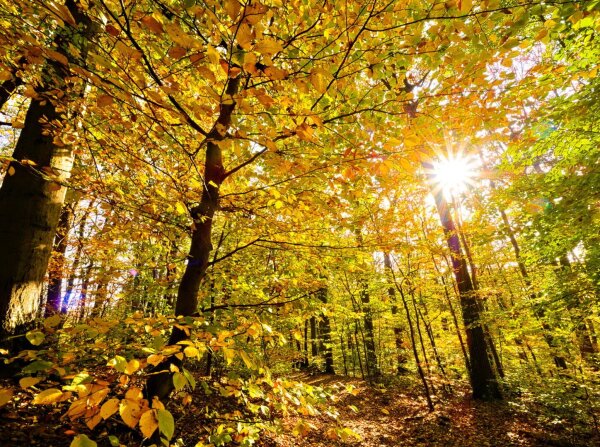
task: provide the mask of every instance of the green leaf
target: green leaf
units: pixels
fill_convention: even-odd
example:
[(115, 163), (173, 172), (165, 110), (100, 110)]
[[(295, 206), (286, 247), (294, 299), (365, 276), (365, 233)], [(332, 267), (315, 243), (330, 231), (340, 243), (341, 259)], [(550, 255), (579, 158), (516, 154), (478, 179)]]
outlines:
[(53, 363), (47, 361), (39, 360), (38, 360), (33, 362), (25, 367), (24, 367), (22, 371), (27, 374), (43, 371), (47, 371), (53, 367)]
[(37, 346), (41, 345), (45, 338), (45, 334), (42, 332), (38, 330), (34, 330), (26, 333), (26, 337), (27, 339), (32, 345)]
[(173, 377), (173, 383), (175, 387), (176, 391), (181, 391), (188, 383), (187, 379), (186, 378), (183, 374), (179, 373), (175, 373)]
[(119, 447), (120, 443), (118, 438), (116, 436), (112, 435), (108, 436), (108, 437), (111, 447)]
[(157, 411), (157, 415), (159, 430), (167, 439), (171, 439), (174, 433), (175, 428), (175, 424), (174, 419), (172, 415), (168, 410), (158, 409)]
[[(88, 438), (88, 436), (84, 434), (81, 434), (76, 436), (73, 440), (70, 445), (70, 447), (97, 447), (97, 443), (94, 441)], [(113, 444), (111, 443), (111, 445), (115, 445)]]

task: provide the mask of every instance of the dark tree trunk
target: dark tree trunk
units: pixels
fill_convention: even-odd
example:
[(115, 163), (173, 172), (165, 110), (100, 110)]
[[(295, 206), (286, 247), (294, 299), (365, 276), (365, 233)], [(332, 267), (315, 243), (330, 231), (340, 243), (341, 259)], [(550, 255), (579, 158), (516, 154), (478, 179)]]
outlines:
[[(69, 87), (64, 81), (72, 76), (69, 68), (56, 60), (48, 60), (42, 72), (44, 83), (36, 88), (37, 97), (33, 98), (26, 115), (25, 122), (13, 154), (14, 159), (0, 189), (0, 292), (0, 340), (8, 336), (23, 333), (36, 317), (40, 306), (40, 298), (66, 188), (55, 181), (49, 180), (43, 172), (58, 172), (63, 179), (70, 171), (72, 164), (72, 148), (59, 143), (61, 128), (71, 125), (63, 119), (71, 99), (80, 97), (83, 92), (83, 86), (80, 82), (76, 87)], [(86, 43), (91, 31), (91, 21), (83, 13), (74, 0), (67, 0), (66, 4), (78, 27), (65, 23), (65, 28), (59, 30), (55, 39), (56, 49), (71, 63), (80, 63), (86, 56)], [(81, 54), (76, 58), (69, 50), (69, 45), (79, 49)], [(65, 94), (58, 99), (56, 91)]]
[[(207, 136), (203, 183), (204, 187), (199, 205), (191, 210), (191, 216), (193, 220), (192, 232), (190, 249), (187, 258), (187, 264), (179, 286), (175, 306), (175, 316), (192, 316), (198, 313), (198, 294), (201, 283), (205, 276), (209, 263), (209, 257), (212, 250), (212, 236), (213, 220), (219, 204), (219, 189), (225, 178), (225, 170), (223, 164), (222, 153), (219, 143), (224, 140), (231, 123), (232, 114), (236, 105), (232, 99), (237, 92), (240, 82), (240, 77), (228, 79), (225, 94), (230, 100), (221, 103), (219, 116), (213, 128)], [(156, 366), (154, 374), (150, 376), (147, 382), (146, 393), (150, 399), (155, 396), (162, 400), (166, 398), (174, 388), (171, 378), (170, 364), (179, 362), (174, 356)], [(168, 344), (175, 344), (187, 338), (186, 332), (174, 326)]]
[(1, 110), (14, 92), (19, 86), (23, 84), (23, 79), (16, 73), (26, 62), (26, 57), (21, 57), (18, 61), (16, 66), (10, 68), (10, 73), (12, 76), (12, 78), (2, 82), (0, 85), (0, 110)]
[[(325, 374), (335, 374), (333, 356), (331, 334), (331, 326), (329, 318), (326, 314), (322, 314), (321, 331), (323, 346), (323, 350), (325, 362)], [(323, 304), (327, 304), (327, 299), (328, 289), (325, 286), (316, 292), (316, 296)]]
[[(470, 376), (474, 399), (502, 399), (496, 375), (488, 354), (490, 350), (481, 320), (480, 307), (477, 302), (477, 295), (468, 270), (467, 264), (462, 254), (460, 240), (449, 210), (448, 205), (440, 188), (434, 187), (432, 191), (441, 222), (450, 252), (452, 266), (458, 289), (469, 352), (471, 371)], [(431, 166), (424, 163), (424, 167), (431, 173)]]

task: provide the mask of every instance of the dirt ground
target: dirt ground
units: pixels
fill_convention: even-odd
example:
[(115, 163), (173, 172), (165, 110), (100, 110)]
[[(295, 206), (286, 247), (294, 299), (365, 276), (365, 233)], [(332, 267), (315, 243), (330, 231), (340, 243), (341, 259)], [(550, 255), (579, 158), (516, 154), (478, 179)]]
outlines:
[[(396, 386), (374, 387), (359, 379), (336, 376), (319, 375), (298, 377), (307, 383), (337, 389), (336, 398), (328, 409), (315, 416), (287, 416), (276, 433), (265, 433), (255, 445), (260, 447), (389, 446), (506, 447), (511, 446), (540, 447), (545, 446), (568, 447), (600, 446), (600, 436), (589, 427), (584, 430), (558, 423), (546, 424), (535, 409), (516, 404), (514, 399), (495, 403), (476, 402), (469, 398), (465, 390), (454, 389), (452, 393), (434, 398), (435, 411), (429, 412), (424, 398), (417, 388)], [(81, 425), (74, 424), (61, 416), (65, 408), (29, 405), (31, 396), (21, 392), (12, 402), (0, 409), (0, 447), (42, 446), (47, 447), (68, 447), (75, 433), (86, 433), (98, 442), (98, 446), (110, 445), (106, 437), (107, 433), (120, 433), (120, 442), (128, 446), (150, 445), (140, 437), (111, 419), (91, 432)], [(201, 413), (201, 407), (192, 406), (175, 414), (177, 431), (174, 439), (181, 438), (185, 446), (194, 446), (197, 440), (210, 430), (211, 421)], [(292, 434), (300, 423), (303, 428), (300, 436)]]

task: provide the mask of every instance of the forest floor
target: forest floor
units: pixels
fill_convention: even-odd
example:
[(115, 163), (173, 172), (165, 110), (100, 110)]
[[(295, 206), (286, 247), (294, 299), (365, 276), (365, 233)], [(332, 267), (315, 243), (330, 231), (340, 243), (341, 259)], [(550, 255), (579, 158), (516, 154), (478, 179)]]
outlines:
[[(382, 446), (439, 446), (476, 447), (533, 446), (576, 447), (600, 446), (600, 434), (592, 428), (568, 423), (565, 418), (552, 417), (547, 410), (521, 397), (490, 403), (474, 401), (468, 397), (467, 389), (453, 389), (452, 393), (434, 398), (435, 410), (430, 413), (423, 395), (415, 385), (407, 386), (374, 387), (357, 378), (327, 375), (298, 375), (292, 378), (309, 384), (339, 390), (329, 409), (316, 416), (288, 416), (283, 418), (279, 430), (265, 433), (255, 445), (261, 447)], [(92, 433), (83, 424), (73, 423), (61, 416), (66, 408), (30, 405), (31, 393), (22, 391), (17, 399), (0, 409), (0, 447), (25, 446), (68, 447), (75, 433), (86, 433), (98, 442), (99, 447), (108, 446), (107, 433), (119, 433), (122, 445), (133, 446), (148, 445), (132, 431), (126, 431), (116, 423), (100, 424)], [(182, 440), (182, 445), (192, 446), (209, 431), (211, 422), (202, 416), (207, 403), (205, 396), (199, 404), (173, 411), (176, 421), (177, 431), (175, 437)], [(293, 435), (301, 420), (303, 436)], [(213, 396), (214, 403), (223, 406), (222, 396)], [(232, 401), (227, 404), (230, 408), (236, 404)], [(337, 413), (337, 418), (332, 417), (331, 413)]]

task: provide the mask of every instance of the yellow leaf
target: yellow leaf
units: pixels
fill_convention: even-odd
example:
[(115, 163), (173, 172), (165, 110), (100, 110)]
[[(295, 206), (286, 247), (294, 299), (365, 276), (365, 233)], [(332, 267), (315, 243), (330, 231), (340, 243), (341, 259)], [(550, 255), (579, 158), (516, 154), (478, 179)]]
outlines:
[(226, 12), (229, 16), (230, 18), (235, 20), (239, 13), (241, 8), (240, 2), (237, 0), (227, 0), (224, 5), (224, 8)]
[(43, 323), (44, 327), (48, 328), (52, 328), (58, 326), (61, 322), (61, 318), (60, 314), (55, 314), (45, 319)]
[(126, 392), (125, 397), (127, 399), (133, 400), (134, 401), (138, 401), (143, 399), (143, 394), (141, 389), (137, 387), (132, 387)]
[(13, 390), (8, 388), (3, 388), (1, 389), (0, 390), (0, 407), (4, 406), (5, 405), (9, 402), (13, 395)]
[(188, 357), (197, 357), (199, 356), (199, 352), (197, 348), (192, 346), (188, 346), (183, 350), (184, 354)]
[(128, 362), (126, 367), (124, 373), (130, 375), (136, 372), (140, 367), (140, 363), (137, 359), (133, 359)]
[(390, 413), (387, 409), (383, 408), (382, 407), (381, 411), (383, 414), (387, 415), (391, 414)]
[(41, 378), (31, 377), (26, 377), (19, 380), (19, 385), (24, 389), (28, 388), (35, 385), (41, 381), (42, 380)]
[(187, 209), (185, 205), (181, 202), (177, 202), (175, 206), (178, 214), (182, 215), (187, 213)]
[(106, 420), (107, 419), (117, 412), (118, 408), (119, 410), (119, 405), (120, 401), (116, 398), (112, 398), (105, 402), (102, 406), (100, 410), (100, 414), (102, 418)]
[(467, 14), (472, 8), (472, 0), (459, 0), (459, 6), (461, 13)]
[(51, 404), (66, 400), (70, 397), (71, 393), (64, 393), (60, 390), (55, 388), (51, 388), (41, 392), (33, 399), (32, 403), (38, 405), (42, 405)]
[(236, 36), (238, 44), (245, 50), (250, 50), (252, 45), (252, 41), (254, 37), (254, 34), (251, 29), (249, 25), (245, 23), (241, 23), (237, 31), (237, 35)]
[(63, 65), (68, 65), (68, 60), (66, 56), (56, 51), (48, 49), (44, 49), (50, 59), (52, 59), (62, 64)]
[(251, 369), (255, 368), (255, 366), (246, 352), (242, 350), (240, 350), (239, 353), (247, 368)]
[(165, 356), (161, 355), (153, 354), (149, 356), (148, 355), (147, 362), (150, 364), (154, 366), (156, 366), (161, 362), (164, 360)]
[(235, 356), (235, 351), (232, 349), (223, 347), (222, 350), (224, 356), (226, 360), (228, 365), (231, 364), (232, 361)]
[(119, 408), (119, 412), (122, 419), (130, 428), (135, 428), (141, 416), (141, 406), (136, 402), (129, 399), (125, 399), (120, 402)]
[(102, 419), (98, 409), (94, 408), (95, 409), (88, 410), (88, 413), (86, 413), (86, 422), (85, 420), (86, 426), (90, 429), (94, 429)]
[(144, 412), (141, 417), (139, 421), (139, 426), (141, 431), (143, 435), (147, 438), (151, 437), (158, 427), (158, 421), (156, 415), (156, 410), (149, 410)]
[(16, 172), (14, 167), (12, 166), (9, 167), (7, 172), (9, 176), (11, 176), (15, 174), (15, 172)]
[(280, 42), (270, 38), (265, 38), (259, 42), (255, 45), (254, 50), (266, 56), (271, 56), (278, 52), (282, 51), (283, 47)]
[(313, 69), (310, 74), (309, 79), (314, 88), (321, 94), (326, 92), (327, 88), (327, 84), (325, 74), (322, 70), (318, 69)]

